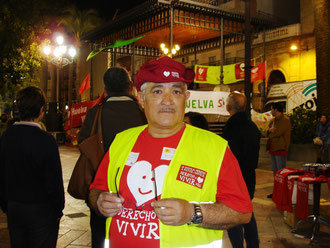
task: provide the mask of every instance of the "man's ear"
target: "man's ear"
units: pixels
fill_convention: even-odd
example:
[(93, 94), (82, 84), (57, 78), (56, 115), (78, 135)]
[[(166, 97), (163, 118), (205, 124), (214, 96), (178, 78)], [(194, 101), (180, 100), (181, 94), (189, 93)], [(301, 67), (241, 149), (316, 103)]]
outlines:
[(144, 96), (142, 92), (141, 91), (137, 93), (137, 97), (138, 101), (142, 108), (144, 108)]
[(228, 104), (226, 104), (226, 109), (229, 113), (231, 110), (231, 106)]
[(185, 94), (186, 94), (186, 101), (189, 99), (190, 95), (190, 91), (187, 90)]
[(43, 117), (45, 111), (43, 110), (45, 110), (43, 105), (40, 109), (39, 116), (37, 118), (39, 122)]
[(130, 85), (127, 91), (127, 94), (132, 95), (134, 95), (134, 89), (133, 91), (134, 86), (133, 88), (133, 83), (134, 82), (130, 81)]
[(104, 92), (103, 90), (104, 94), (104, 97), (107, 97), (108, 95), (107, 91), (106, 90), (104, 86)]

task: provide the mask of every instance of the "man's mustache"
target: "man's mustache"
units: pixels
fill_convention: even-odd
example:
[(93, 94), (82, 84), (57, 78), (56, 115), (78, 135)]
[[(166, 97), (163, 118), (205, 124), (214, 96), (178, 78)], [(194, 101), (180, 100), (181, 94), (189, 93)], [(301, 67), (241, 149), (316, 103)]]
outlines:
[(159, 109), (159, 113), (164, 112), (175, 112), (175, 109), (170, 107), (163, 107), (160, 111)]

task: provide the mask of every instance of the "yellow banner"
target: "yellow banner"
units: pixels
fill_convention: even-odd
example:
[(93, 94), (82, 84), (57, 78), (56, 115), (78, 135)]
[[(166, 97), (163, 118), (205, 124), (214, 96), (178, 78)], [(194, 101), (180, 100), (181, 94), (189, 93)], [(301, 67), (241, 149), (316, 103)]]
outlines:
[[(195, 78), (194, 82), (199, 83), (205, 83), (217, 85), (220, 84), (220, 66), (211, 66), (199, 65), (195, 65), (194, 69), (195, 73)], [(244, 69), (241, 69), (244, 67), (244, 63), (238, 63), (236, 64), (224, 65), (223, 68), (223, 77), (224, 75), (223, 82), (225, 84), (229, 84), (236, 83), (236, 82), (244, 80)], [(253, 65), (255, 60), (251, 60), (251, 65)], [(243, 77), (242, 75), (243, 72)]]
[(195, 65), (195, 69), (194, 67), (195, 73), (195, 80), (193, 80), (197, 83), (204, 83), (213, 84), (217, 85), (220, 84), (220, 67), (218, 66), (209, 66), (199, 65)]
[(235, 74), (235, 65), (237, 64), (232, 64), (228, 65), (224, 65), (223, 68), (223, 72), (224, 78), (223, 83), (226, 84), (230, 84), (235, 83), (239, 81), (241, 81), (244, 79), (236, 79)]

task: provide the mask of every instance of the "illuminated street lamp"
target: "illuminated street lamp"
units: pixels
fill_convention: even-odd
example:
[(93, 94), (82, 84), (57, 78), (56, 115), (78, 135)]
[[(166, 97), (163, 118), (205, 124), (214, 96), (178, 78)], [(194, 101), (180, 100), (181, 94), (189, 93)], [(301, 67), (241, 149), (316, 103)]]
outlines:
[(59, 103), (59, 93), (60, 69), (69, 64), (73, 63), (74, 59), (76, 55), (76, 50), (74, 46), (72, 45), (66, 45), (65, 42), (64, 37), (61, 35), (57, 35), (55, 39), (55, 45), (49, 44), (51, 45), (48, 45), (43, 48), (43, 52), (46, 56), (47, 61), (57, 66), (57, 73), (56, 94), (56, 101), (58, 105)]
[(294, 44), (292, 45), (291, 45), (290, 49), (293, 51), (297, 50), (298, 47)]
[(163, 53), (166, 55), (170, 56), (170, 57), (175, 54), (180, 50), (180, 46), (178, 44), (174, 45), (174, 49), (173, 47), (170, 54), (169, 55), (170, 49), (169, 50), (163, 42), (161, 45), (160, 43), (160, 47)]

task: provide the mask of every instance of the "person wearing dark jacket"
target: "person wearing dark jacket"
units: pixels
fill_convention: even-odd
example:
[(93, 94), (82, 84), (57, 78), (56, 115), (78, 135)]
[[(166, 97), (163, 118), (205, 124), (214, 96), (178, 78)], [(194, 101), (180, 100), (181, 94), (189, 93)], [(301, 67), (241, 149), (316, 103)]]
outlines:
[(3, 204), (2, 208), (7, 213), (11, 247), (21, 248), (45, 248), (43, 247), (56, 248), (59, 227), (59, 223), (64, 207), (64, 193), (62, 173), (60, 158), (58, 148), (55, 140), (52, 135), (42, 130), (38, 122), (43, 118), (45, 103), (45, 96), (41, 89), (30, 86), (19, 91), (17, 97), (17, 104), (21, 121), (16, 122), (5, 131), (2, 136), (0, 142), (0, 199)]
[[(255, 189), (256, 179), (255, 170), (258, 164), (258, 160), (261, 134), (256, 125), (247, 117), (245, 112), (246, 104), (246, 96), (237, 92), (232, 92), (228, 97), (226, 107), (227, 111), (230, 113), (230, 117), (225, 126), (222, 137), (228, 141), (229, 146), (239, 163), (243, 177), (247, 186), (251, 200), (253, 199)], [(244, 248), (244, 237), (248, 248), (259, 247), (259, 243), (257, 227), (254, 215), (252, 215), (251, 221), (247, 224), (237, 226), (228, 230), (228, 235), (232, 245), (235, 248)], [(242, 233), (244, 228), (244, 234)]]
[(320, 121), (317, 125), (316, 129), (315, 138), (319, 139), (321, 141), (317, 146), (316, 144), (317, 156), (317, 163), (328, 163), (329, 159), (328, 158), (328, 150), (330, 142), (330, 124), (327, 120), (327, 116), (325, 115), (321, 115)]
[[(107, 70), (104, 75), (105, 94), (106, 96), (103, 102), (102, 116), (101, 120), (102, 126), (102, 132), (104, 144), (104, 151), (108, 151), (109, 148), (117, 133), (121, 132), (129, 128), (139, 126), (147, 123), (144, 113), (140, 108), (136, 99), (132, 94), (132, 85), (130, 77), (127, 71), (123, 68), (118, 67), (114, 67)], [(97, 214), (93, 209), (90, 209), (91, 214), (90, 218), (90, 222), (92, 238), (92, 247), (97, 248), (104, 247), (105, 233), (105, 222), (106, 218)], [(90, 134), (95, 116), (97, 111), (98, 105), (88, 110), (84, 123), (78, 135), (78, 143), (80, 143), (90, 136)]]
[(190, 112), (192, 111), (185, 113), (184, 120), (185, 123), (207, 130), (209, 130), (208, 123), (205, 117), (201, 114), (197, 112)]

